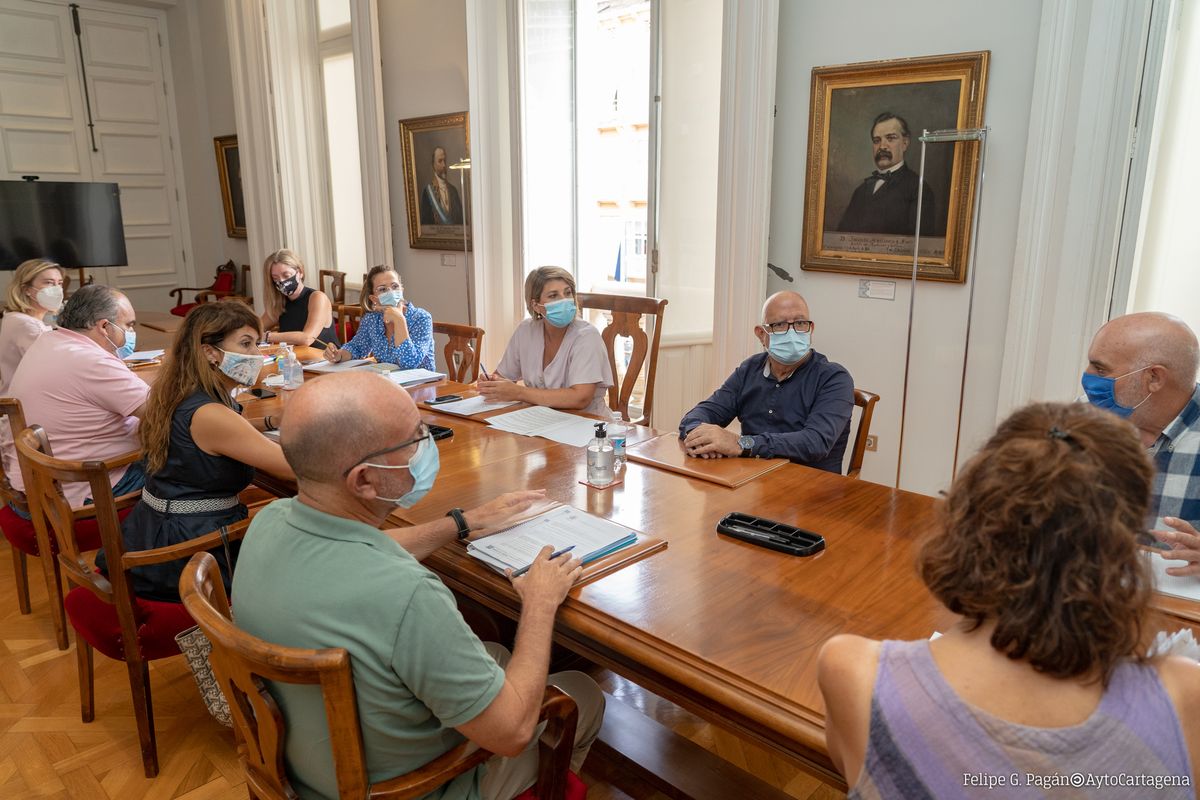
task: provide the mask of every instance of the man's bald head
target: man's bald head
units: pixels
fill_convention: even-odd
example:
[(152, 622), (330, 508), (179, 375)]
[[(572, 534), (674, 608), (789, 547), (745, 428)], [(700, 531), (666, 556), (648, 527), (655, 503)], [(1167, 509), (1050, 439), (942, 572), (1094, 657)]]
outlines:
[(767, 322), (790, 321), (800, 319), (810, 319), (808, 305), (803, 296), (794, 291), (784, 290), (775, 293), (766, 299), (762, 311), (762, 321)]
[(1112, 319), (1098, 331), (1093, 339), (1088, 355), (1090, 366), (1103, 374), (1117, 375), (1155, 365), (1164, 367), (1177, 388), (1191, 392), (1200, 371), (1200, 348), (1195, 334), (1184, 321), (1172, 315), (1158, 312), (1139, 312)]
[(322, 376), (307, 382), (290, 398), (280, 429), (280, 439), (285, 457), (302, 483), (339, 484), (347, 471), (368, 455), (411, 438), (420, 424), (419, 412), (409, 394), (385, 377), (369, 371), (353, 371)]

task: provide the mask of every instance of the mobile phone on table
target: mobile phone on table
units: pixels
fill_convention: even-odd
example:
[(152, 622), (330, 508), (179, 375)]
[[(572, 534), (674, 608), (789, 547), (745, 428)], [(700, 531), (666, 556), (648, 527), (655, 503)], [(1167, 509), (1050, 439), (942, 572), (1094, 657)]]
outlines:
[(275, 393), (267, 389), (260, 387), (254, 387), (249, 390), (249, 393), (254, 397), (258, 399), (266, 399), (276, 397)]
[(450, 402), (458, 401), (463, 399), (462, 396), (455, 394), (448, 394), (426, 401), (427, 405), (434, 406)]

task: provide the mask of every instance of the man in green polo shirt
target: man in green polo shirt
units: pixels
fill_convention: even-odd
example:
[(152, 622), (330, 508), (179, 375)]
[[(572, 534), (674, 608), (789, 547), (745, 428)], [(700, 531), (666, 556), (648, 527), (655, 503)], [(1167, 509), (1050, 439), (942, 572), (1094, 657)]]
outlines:
[[(426, 525), (383, 531), (379, 528), (396, 505), (409, 507), (430, 489), (438, 469), (437, 449), (408, 393), (378, 374), (355, 372), (325, 376), (307, 383), (290, 400), (280, 436), (284, 454), (298, 477), (298, 497), (274, 502), (255, 517), (243, 543), (232, 589), (238, 627), (269, 642), (304, 648), (345, 647), (350, 653), (368, 773), (372, 784), (411, 771), (467, 739), (498, 754), (482, 768), (464, 774), (429, 795), (436, 798), (511, 798), (535, 782), (537, 765), (536, 729), (546, 678), (575, 698), (580, 713), (572, 768), (578, 771), (601, 724), (604, 697), (591, 679), (576, 671), (547, 676), (552, 628), (556, 611), (582, 570), (577, 559), (550, 559), (548, 547), (525, 575), (512, 582), (523, 603), (513, 654), (496, 644), (484, 645), (467, 627), (448, 588), (418, 561), (462, 533), (496, 526), (528, 508), (543, 492), (519, 492), (503, 495), (482, 506)], [(293, 785), (303, 798), (334, 798), (337, 790), (325, 712), (319, 687), (275, 684), (270, 687), (289, 725), (285, 756)]]

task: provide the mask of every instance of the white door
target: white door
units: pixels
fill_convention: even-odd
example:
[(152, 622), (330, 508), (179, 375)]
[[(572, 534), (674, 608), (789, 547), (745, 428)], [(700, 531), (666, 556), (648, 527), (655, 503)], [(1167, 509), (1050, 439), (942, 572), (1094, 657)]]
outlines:
[(42, 180), (117, 182), (120, 186), (128, 265), (92, 271), (97, 279), (125, 290), (137, 309), (165, 308), (170, 287), (189, 284), (177, 182), (178, 169), (167, 94), (161, 34), (163, 20), (159, 12), (129, 13), (80, 8), (81, 37), (93, 129), (89, 132), (77, 44), (69, 8), (64, 3), (27, 0), (0, 0), (0, 175), (0, 179), (18, 179), (24, 175), (40, 175)]

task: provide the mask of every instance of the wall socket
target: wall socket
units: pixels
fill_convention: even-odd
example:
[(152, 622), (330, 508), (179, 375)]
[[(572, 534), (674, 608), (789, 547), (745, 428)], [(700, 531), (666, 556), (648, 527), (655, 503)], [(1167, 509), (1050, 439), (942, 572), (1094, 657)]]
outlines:
[(865, 450), (875, 452), (878, 448), (878, 435), (870, 434), (866, 437)]

